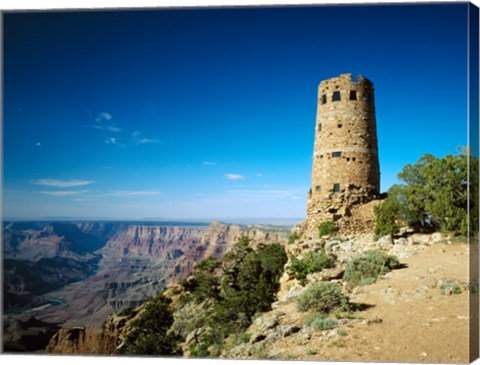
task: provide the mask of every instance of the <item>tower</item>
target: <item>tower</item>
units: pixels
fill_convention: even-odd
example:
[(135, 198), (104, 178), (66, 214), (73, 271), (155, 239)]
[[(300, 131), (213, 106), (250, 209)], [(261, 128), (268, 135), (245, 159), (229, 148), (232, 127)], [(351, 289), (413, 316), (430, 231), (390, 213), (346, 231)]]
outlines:
[(337, 77), (322, 81), (319, 85), (318, 90), (317, 108), (312, 173), (312, 186), (307, 199), (307, 218), (312, 218), (316, 221), (323, 219), (331, 219), (335, 220), (349, 213), (349, 209), (354, 205), (368, 202), (379, 194), (380, 180), (374, 99), (374, 90), (372, 82), (362, 76), (353, 79), (351, 74), (343, 74)]

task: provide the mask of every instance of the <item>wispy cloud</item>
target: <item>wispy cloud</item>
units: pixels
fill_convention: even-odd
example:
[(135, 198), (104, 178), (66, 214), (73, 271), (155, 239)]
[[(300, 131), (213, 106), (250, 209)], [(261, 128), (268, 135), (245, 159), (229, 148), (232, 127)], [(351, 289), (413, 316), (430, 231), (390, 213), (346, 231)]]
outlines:
[(238, 174), (236, 174), (229, 173), (224, 175), (227, 179), (232, 180), (239, 180), (244, 179), (246, 178), (242, 175)]
[(52, 196), (59, 197), (74, 195), (77, 195), (82, 193), (82, 191), (39, 191), (39, 193)]
[(103, 120), (111, 121), (110, 120), (112, 119), (112, 115), (110, 113), (104, 112), (100, 112), (95, 120), (95, 121), (99, 122)]
[(61, 188), (65, 188), (72, 187), (88, 185), (94, 183), (94, 181), (88, 180), (72, 179), (74, 180), (60, 180), (52, 179), (46, 178), (48, 179), (42, 179), (32, 180), (31, 182), (32, 184), (48, 186)]
[(154, 196), (162, 193), (158, 191), (135, 191), (124, 190), (120, 191), (114, 191), (110, 192), (100, 193), (96, 196), (103, 197), (116, 197), (120, 198), (135, 197)]
[(136, 145), (149, 144), (159, 143), (160, 141), (161, 140), (150, 138), (145, 137), (138, 131), (134, 131), (131, 136), (134, 144)]
[(218, 163), (215, 162), (205, 161), (204, 160), (203, 165), (215, 165)]
[(105, 143), (110, 144), (117, 144), (117, 139), (114, 137), (112, 137), (107, 139), (106, 138)]
[(104, 130), (112, 132), (118, 132), (122, 131), (122, 129), (118, 127), (110, 125), (93, 125), (92, 127), (100, 130)]
[(256, 175), (257, 177), (261, 177), (264, 175), (261, 173), (257, 173)]
[(92, 125), (91, 127), (101, 130), (103, 130), (113, 132), (120, 132), (123, 130), (117, 126), (112, 120), (113, 118), (111, 114), (107, 112), (100, 112), (94, 120), (97, 124)]

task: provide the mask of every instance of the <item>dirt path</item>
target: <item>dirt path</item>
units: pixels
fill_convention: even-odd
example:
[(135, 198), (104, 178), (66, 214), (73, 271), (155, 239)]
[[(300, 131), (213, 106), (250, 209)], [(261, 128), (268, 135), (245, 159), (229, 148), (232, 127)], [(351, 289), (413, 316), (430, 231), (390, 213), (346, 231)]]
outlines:
[[(446, 278), (453, 279), (465, 285), (468, 281), (468, 247), (464, 244), (438, 245), (418, 247), (417, 254), (399, 260), (407, 267), (389, 273), (385, 278), (371, 285), (359, 288), (351, 296), (351, 301), (369, 305), (369, 309), (356, 313), (355, 318), (331, 331), (315, 331), (307, 337), (300, 334), (282, 339), (273, 346), (279, 350), (275, 357), (287, 359), (371, 361), (391, 362), (468, 363), (468, 290), (463, 286), (461, 294), (442, 295), (437, 285), (438, 281)], [(302, 325), (299, 317), (297, 325)]]

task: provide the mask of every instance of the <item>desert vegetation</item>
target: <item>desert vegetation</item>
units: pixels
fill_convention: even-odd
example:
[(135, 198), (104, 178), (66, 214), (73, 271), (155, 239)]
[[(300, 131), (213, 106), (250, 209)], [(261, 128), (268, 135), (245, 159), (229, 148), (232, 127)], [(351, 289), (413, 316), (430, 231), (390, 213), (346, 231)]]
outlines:
[(346, 265), (343, 280), (346, 282), (348, 287), (351, 288), (358, 286), (371, 284), (377, 280), (381, 276), (400, 266), (397, 256), (388, 255), (384, 252), (379, 250), (369, 250), (354, 258)]
[[(448, 231), (460, 235), (468, 234), (469, 217), (473, 227), (478, 227), (478, 159), (469, 155), (468, 149), (464, 149), (459, 155), (448, 155), (442, 158), (437, 158), (430, 154), (426, 154), (413, 165), (407, 164), (397, 176), (402, 183), (391, 186), (388, 192), (388, 196), (384, 202), (375, 208), (376, 220), (375, 235), (376, 239), (385, 235), (394, 235), (398, 233), (402, 224), (407, 225), (417, 231), (427, 232), (440, 231)], [(470, 205), (470, 212), (467, 211)]]

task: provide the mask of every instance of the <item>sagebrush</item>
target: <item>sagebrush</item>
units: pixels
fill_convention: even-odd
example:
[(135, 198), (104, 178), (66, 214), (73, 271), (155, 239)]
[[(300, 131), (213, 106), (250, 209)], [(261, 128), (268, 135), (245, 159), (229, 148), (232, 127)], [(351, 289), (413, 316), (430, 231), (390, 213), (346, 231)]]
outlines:
[(327, 313), (340, 309), (347, 311), (350, 309), (348, 298), (343, 294), (339, 285), (334, 282), (325, 282), (319, 281), (313, 283), (307, 287), (303, 293), (298, 297), (296, 302), (297, 308), (301, 313), (310, 310), (314, 310), (318, 312)]
[(313, 251), (308, 252), (300, 259), (293, 257), (290, 260), (290, 264), (288, 268), (288, 272), (294, 276), (295, 278), (299, 280), (301, 285), (305, 285), (305, 280), (308, 274), (319, 272), (326, 268), (330, 268), (334, 266), (334, 262), (325, 252), (323, 249), (314, 253)]
[(346, 266), (343, 279), (347, 284), (351, 288), (361, 285), (367, 285), (373, 283), (381, 276), (400, 266), (398, 259), (396, 256), (389, 255), (382, 251), (378, 250), (371, 250), (363, 252), (363, 254), (352, 259)]

